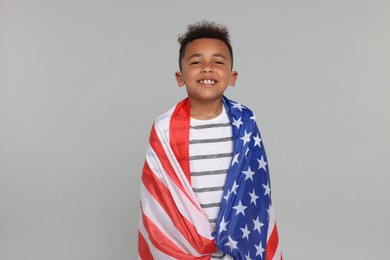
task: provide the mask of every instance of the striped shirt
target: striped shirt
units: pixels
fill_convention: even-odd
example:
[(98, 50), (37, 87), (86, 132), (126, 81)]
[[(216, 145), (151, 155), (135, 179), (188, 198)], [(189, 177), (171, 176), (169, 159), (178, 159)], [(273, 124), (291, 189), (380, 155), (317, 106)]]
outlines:
[[(216, 220), (220, 208), (227, 171), (231, 162), (233, 149), (232, 130), (232, 126), (224, 106), (221, 114), (215, 118), (208, 120), (201, 120), (190, 118), (189, 151), (190, 168), (192, 187), (206, 216), (215, 230)], [(232, 259), (231, 257), (223, 255), (222, 251), (218, 251), (212, 255), (212, 259)]]

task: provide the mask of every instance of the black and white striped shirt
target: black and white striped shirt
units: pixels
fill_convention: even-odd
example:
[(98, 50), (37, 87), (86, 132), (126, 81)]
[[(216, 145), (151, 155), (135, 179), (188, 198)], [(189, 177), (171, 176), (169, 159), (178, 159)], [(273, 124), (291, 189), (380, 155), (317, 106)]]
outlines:
[[(215, 118), (208, 120), (200, 120), (191, 118), (190, 125), (189, 155), (192, 187), (197, 197), (204, 212), (215, 230), (216, 220), (220, 207), (221, 200), (223, 195), (223, 188), (225, 183), (227, 171), (230, 165), (233, 151), (232, 126), (228, 116), (224, 107), (222, 113)], [(212, 255), (212, 259), (233, 259), (228, 256), (224, 256), (220, 251)]]

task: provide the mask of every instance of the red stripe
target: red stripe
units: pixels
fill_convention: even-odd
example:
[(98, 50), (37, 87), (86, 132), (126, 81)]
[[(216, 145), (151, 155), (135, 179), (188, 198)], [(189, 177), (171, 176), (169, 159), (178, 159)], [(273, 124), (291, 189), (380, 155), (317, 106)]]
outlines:
[(145, 239), (138, 229), (138, 252), (141, 259), (146, 260), (152, 260), (154, 259), (150, 251), (150, 249)]
[(188, 180), (191, 184), (190, 166), (189, 161), (189, 138), (190, 116), (190, 104), (188, 98), (187, 98), (177, 104), (173, 113), (171, 117), (170, 124), (170, 145), (172, 150)]
[(148, 232), (149, 233), (149, 238), (155, 247), (166, 254), (171, 256), (177, 259), (181, 259), (185, 260), (196, 259), (203, 260), (210, 259), (210, 256), (196, 257), (185, 253), (172, 242), (165, 234), (161, 232), (157, 226), (144, 214), (142, 214), (143, 222), (145, 227)]
[(277, 228), (276, 223), (272, 232), (266, 246), (266, 259), (264, 260), (272, 260), (274, 256), (277, 249), (279, 240)]
[[(175, 202), (169, 190), (156, 176), (149, 167), (149, 165), (145, 161), (142, 177), (142, 181), (144, 185), (149, 192), (153, 197), (163, 208), (179, 231), (183, 236), (191, 245), (196, 251), (202, 254), (206, 254), (215, 252), (216, 248), (214, 240), (210, 240), (199, 235), (196, 229), (191, 222), (186, 219), (182, 215), (178, 210)], [(148, 230), (149, 235), (154, 234)]]

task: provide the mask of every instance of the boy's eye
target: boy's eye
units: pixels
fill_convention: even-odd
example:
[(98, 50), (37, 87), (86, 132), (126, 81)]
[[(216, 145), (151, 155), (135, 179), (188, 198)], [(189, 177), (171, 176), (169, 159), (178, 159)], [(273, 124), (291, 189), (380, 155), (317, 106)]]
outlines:
[(190, 65), (193, 65), (200, 64), (200, 61), (194, 61), (190, 62)]
[(217, 61), (214, 63), (218, 64), (222, 64), (223, 66), (224, 62), (220, 61)]

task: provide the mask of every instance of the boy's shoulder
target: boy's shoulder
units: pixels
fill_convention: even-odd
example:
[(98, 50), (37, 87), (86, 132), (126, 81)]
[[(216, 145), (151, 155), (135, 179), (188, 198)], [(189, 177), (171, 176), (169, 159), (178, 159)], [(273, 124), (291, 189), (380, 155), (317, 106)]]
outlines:
[(171, 117), (177, 105), (174, 105), (166, 111), (158, 116), (155, 120), (154, 123), (154, 127), (156, 128), (165, 129), (169, 129), (169, 125)]
[(225, 107), (228, 113), (242, 117), (254, 117), (254, 114), (251, 109), (250, 109), (246, 106), (236, 101), (231, 100), (224, 96), (223, 99), (223, 101), (225, 105)]
[[(240, 117), (242, 120), (247, 119), (253, 119), (255, 122), (255, 118), (254, 114), (251, 109), (250, 109), (246, 106), (236, 101), (231, 100), (224, 96), (223, 98), (223, 102), (227, 113), (232, 120), (237, 119)], [(179, 104), (183, 104), (184, 99), (182, 101), (176, 104), (170, 108), (165, 112), (161, 114), (155, 119), (154, 123), (154, 127), (156, 128), (165, 129), (169, 129), (169, 126), (172, 115)]]

